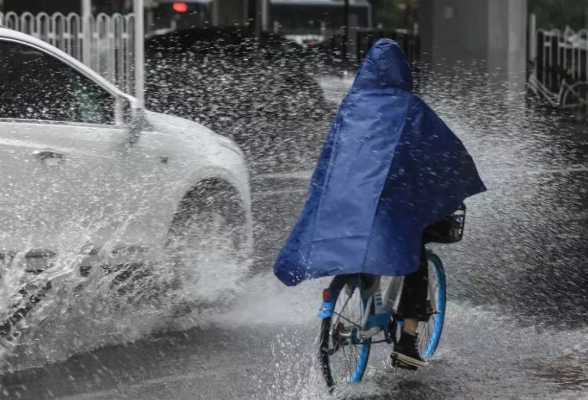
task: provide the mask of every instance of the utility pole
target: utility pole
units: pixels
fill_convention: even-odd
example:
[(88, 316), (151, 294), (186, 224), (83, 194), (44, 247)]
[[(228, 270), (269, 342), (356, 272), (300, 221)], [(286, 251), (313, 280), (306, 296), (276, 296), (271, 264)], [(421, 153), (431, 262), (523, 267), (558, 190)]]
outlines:
[(266, 32), (268, 31), (268, 0), (261, 0), (261, 31)]
[(137, 108), (141, 110), (144, 108), (144, 42), (145, 38), (144, 31), (144, 4), (143, 0), (134, 0), (133, 6), (133, 10), (135, 17), (135, 92), (135, 96), (137, 100)]
[(342, 54), (342, 58), (346, 61), (348, 56), (349, 40), (349, 0), (344, 0), (344, 28), (343, 37)]
[(255, 36), (257, 39), (257, 43), (258, 47), (260, 46), (260, 42), (261, 34), (263, 27), (262, 28), (263, 20), (262, 22), (263, 16), (262, 17), (263, 11), (263, 0), (255, 0), (256, 4), (255, 24)]
[(91, 27), (92, 9), (91, 0), (82, 0), (81, 9), (83, 33), (83, 47), (82, 60), (85, 65), (89, 67), (91, 66), (91, 44), (92, 38), (91, 31)]
[(91, 1), (92, 0), (81, 0), (81, 8), (82, 12), (81, 13), (82, 15), (91, 14), (92, 11), (91, 6), (92, 8)]

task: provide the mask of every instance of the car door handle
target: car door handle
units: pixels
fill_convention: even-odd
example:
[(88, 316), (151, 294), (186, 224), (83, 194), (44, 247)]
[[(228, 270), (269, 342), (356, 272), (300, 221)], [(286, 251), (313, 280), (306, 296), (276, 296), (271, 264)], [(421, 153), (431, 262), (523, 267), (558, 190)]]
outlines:
[(64, 161), (66, 155), (48, 150), (37, 150), (33, 151), (33, 155), (39, 160), (43, 162), (48, 165), (57, 165)]

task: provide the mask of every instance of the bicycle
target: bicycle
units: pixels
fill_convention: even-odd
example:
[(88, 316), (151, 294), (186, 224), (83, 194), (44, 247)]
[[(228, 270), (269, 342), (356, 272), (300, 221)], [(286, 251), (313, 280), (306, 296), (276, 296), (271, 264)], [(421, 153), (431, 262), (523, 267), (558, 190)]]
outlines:
[[(376, 275), (356, 274), (336, 276), (323, 292), (323, 301), (318, 316), (322, 321), (319, 340), (319, 359), (324, 379), (331, 390), (343, 382), (352, 384), (361, 382), (366, 370), (372, 345), (382, 343), (396, 345), (404, 322), (397, 312), (403, 285), (403, 276), (392, 277), (384, 296), (382, 297), (381, 277)], [(446, 309), (446, 279), (443, 264), (440, 258), (431, 251), (427, 250), (429, 270), (427, 305), (427, 316), (418, 326), (418, 348), (423, 359), (428, 360), (433, 357), (439, 343), (443, 328)], [(465, 222), (465, 206), (462, 206), (456, 213), (447, 218), (452, 226), (442, 235), (438, 235), (430, 242), (443, 243), (454, 243), (462, 239)]]
[(570, 84), (563, 79), (560, 90), (560, 103), (559, 107), (563, 110), (569, 112), (570, 116), (577, 121), (584, 121), (588, 120), (588, 82), (584, 81), (577, 81)]

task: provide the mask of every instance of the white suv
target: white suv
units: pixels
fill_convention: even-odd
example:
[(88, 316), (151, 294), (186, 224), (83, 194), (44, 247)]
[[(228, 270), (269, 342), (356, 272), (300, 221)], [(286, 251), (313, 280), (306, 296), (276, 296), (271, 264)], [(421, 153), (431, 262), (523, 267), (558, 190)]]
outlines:
[[(252, 245), (252, 225), (250, 191), (244, 155), (235, 143), (194, 122), (171, 116), (133, 110), (137, 100), (125, 94), (87, 67), (53, 46), (27, 35), (0, 27), (0, 277), (7, 285), (6, 276), (18, 266), (35, 276), (58, 267), (63, 271), (52, 274), (58, 276), (64, 272), (64, 265), (77, 265), (71, 272), (87, 274), (98, 259), (101, 266), (120, 262), (121, 253), (133, 257), (173, 252), (191, 247), (200, 253), (213, 251), (208, 247), (215, 237), (222, 237), (224, 247), (242, 260), (248, 258)], [(183, 263), (195, 268), (206, 268), (206, 264), (192, 265), (196, 261), (184, 258)], [(6, 294), (5, 287), (0, 287), (1, 298)]]

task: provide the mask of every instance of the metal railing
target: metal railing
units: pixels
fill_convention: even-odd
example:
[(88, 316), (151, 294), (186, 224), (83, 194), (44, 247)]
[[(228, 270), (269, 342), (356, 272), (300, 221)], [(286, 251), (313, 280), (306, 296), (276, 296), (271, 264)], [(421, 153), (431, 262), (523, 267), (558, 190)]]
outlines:
[(548, 101), (551, 105), (570, 112), (578, 119), (588, 120), (588, 29), (576, 31), (567, 28), (563, 31), (554, 29), (550, 30), (536, 29), (534, 16), (531, 16), (529, 27), (529, 63), (531, 67), (528, 82), (528, 89)]
[(109, 15), (105, 14), (91, 15), (84, 17), (74, 13), (66, 14), (56, 13), (52, 15), (41, 13), (34, 15), (28, 12), (19, 15), (12, 12), (0, 13), (0, 24), (17, 31), (25, 33), (42, 40), (56, 47), (82, 62), (127, 93), (133, 93), (134, 77), (134, 27), (135, 19), (133, 14), (123, 15), (119, 14)]
[(538, 79), (548, 88), (553, 92), (556, 92), (564, 79), (571, 81), (586, 81), (588, 76), (588, 65), (587, 61), (588, 47), (588, 30), (584, 29), (577, 32), (567, 29), (563, 32), (558, 30), (540, 30), (537, 31), (536, 38), (537, 50), (535, 62), (535, 68)]

